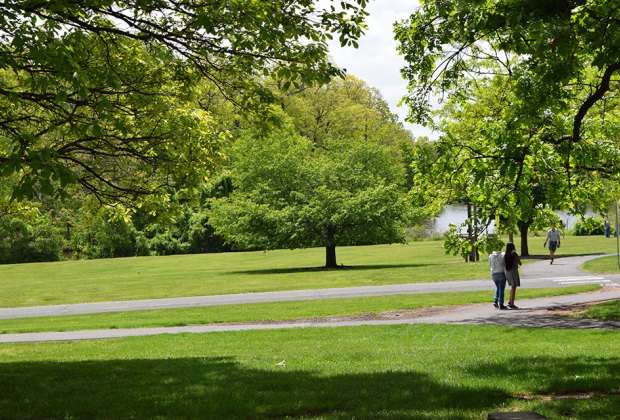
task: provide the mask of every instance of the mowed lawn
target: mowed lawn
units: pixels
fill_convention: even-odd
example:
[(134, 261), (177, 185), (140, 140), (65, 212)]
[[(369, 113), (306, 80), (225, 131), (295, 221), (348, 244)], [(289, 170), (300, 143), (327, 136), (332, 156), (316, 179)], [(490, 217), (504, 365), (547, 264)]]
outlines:
[(552, 419), (617, 419), (620, 408), (620, 333), (616, 331), (526, 329), (487, 326), (397, 325), (330, 328), (315, 328), (149, 337), (84, 342), (0, 345), (0, 418), (81, 418), (238, 419), (259, 418), (360, 419), (402, 418), (423, 419), (485, 419), (490, 411), (535, 411)]
[[(235, 419), (258, 418), (359, 419), (395, 418), (432, 419), (484, 419), (490, 411), (535, 411), (552, 419), (616, 419), (620, 410), (620, 331), (529, 329), (483, 326), (439, 325), (394, 325), (169, 335), (75, 342), (10, 344), (0, 345), (0, 419), (52, 418), (83, 419), (103, 418), (218, 418)], [(465, 263), (459, 258), (444, 255), (440, 242), (431, 241), (399, 245), (342, 248), (338, 258), (348, 269), (321, 271), (322, 249), (63, 262), (59, 263), (0, 266), (0, 306), (6, 306), (242, 292), (476, 278), (489, 278), (486, 257), (479, 263)], [(6, 321), (10, 331), (116, 327), (180, 322), (219, 322), (354, 314), (364, 312), (489, 301), (492, 286), (488, 292), (477, 292), (384, 297), (229, 306), (225, 308), (193, 308)], [(581, 238), (566, 237), (559, 255), (615, 252), (615, 242), (599, 237)], [(597, 286), (574, 288), (521, 290), (519, 296), (586, 291)], [(543, 253), (541, 238), (531, 238), (530, 246), (538, 245)], [(606, 314), (617, 313), (617, 305), (602, 308)]]
[[(0, 307), (14, 307), (188, 296), (359, 286), (476, 279), (488, 277), (488, 268), (485, 255), (479, 263), (464, 263), (460, 257), (445, 254), (441, 241), (425, 241), (403, 244), (337, 248), (338, 262), (345, 267), (334, 270), (324, 270), (324, 248), (297, 250), (279, 250), (267, 252), (250, 252), (69, 261), (46, 263), (0, 265)], [(615, 241), (599, 237), (576, 237), (566, 236), (558, 255), (572, 255), (615, 252)], [(530, 238), (531, 253), (544, 254), (542, 246), (543, 238)]]

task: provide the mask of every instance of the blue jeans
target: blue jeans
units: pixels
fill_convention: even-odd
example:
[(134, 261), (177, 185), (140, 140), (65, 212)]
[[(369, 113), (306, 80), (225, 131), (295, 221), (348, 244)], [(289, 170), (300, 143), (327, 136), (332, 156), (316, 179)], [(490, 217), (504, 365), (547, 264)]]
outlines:
[(498, 303), (500, 306), (504, 306), (504, 294), (506, 283), (506, 277), (504, 272), (499, 273), (492, 273), (492, 279), (495, 284), (496, 288), (494, 298), (494, 303)]

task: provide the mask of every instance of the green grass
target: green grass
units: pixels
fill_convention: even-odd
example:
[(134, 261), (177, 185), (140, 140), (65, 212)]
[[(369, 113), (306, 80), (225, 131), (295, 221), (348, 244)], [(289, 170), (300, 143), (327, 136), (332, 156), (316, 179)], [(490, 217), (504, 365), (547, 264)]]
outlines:
[(582, 268), (587, 271), (594, 273), (619, 273), (620, 271), (618, 267), (618, 260), (617, 256), (606, 256), (608, 257), (603, 257), (592, 260), (585, 263)]
[(583, 315), (583, 317), (588, 318), (610, 320), (620, 320), (620, 300), (611, 301), (602, 303), (588, 307), (586, 311)]
[[(482, 419), (490, 412), (516, 410), (535, 411), (552, 419), (614, 419), (620, 411), (620, 333), (616, 331), (518, 329), (486, 326), (399, 325), (335, 328), (322, 328), (145, 337), (98, 341), (0, 345), (0, 418), (227, 418), (312, 418), (333, 419), (421, 418)], [(285, 359), (286, 367), (276, 365)]]
[[(253, 304), (133, 311), (67, 316), (8, 319), (0, 319), (0, 333), (12, 333), (98, 329), (153, 327), (157, 327), (234, 322), (253, 322), (279, 320), (288, 320), (321, 317), (354, 315), (439, 306), (470, 304), (490, 302), (492, 298), (492, 285), (489, 281), (489, 291), (400, 295), (343, 299), (312, 300)], [(520, 289), (517, 298), (522, 299), (561, 295), (596, 290), (601, 287), (597, 285), (588, 285), (562, 288), (544, 289)]]
[[(338, 261), (348, 268), (335, 270), (324, 270), (320, 268), (324, 261), (324, 249), (318, 248), (305, 250), (211, 254), (70, 261), (47, 263), (0, 265), (0, 307), (15, 307), (139, 299), (323, 288), (475, 279), (489, 277), (485, 255), (479, 263), (464, 263), (460, 257), (445, 255), (441, 241), (425, 241), (401, 245), (387, 245), (338, 248)], [(601, 237), (565, 237), (560, 255), (576, 255), (588, 253), (609, 253), (615, 245)], [(531, 237), (529, 242), (532, 250), (539, 246), (541, 252), (543, 239)]]

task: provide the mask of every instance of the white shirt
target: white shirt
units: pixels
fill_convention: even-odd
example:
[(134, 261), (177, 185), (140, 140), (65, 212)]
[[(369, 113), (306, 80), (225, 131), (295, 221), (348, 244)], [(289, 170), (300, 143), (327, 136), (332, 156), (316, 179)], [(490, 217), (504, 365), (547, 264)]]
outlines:
[(560, 237), (560, 233), (559, 230), (555, 229), (556, 230), (552, 229), (553, 230), (549, 230), (547, 234), (547, 239), (550, 241), (554, 242), (558, 242)]
[(505, 253), (498, 251), (493, 251), (489, 256), (489, 262), (491, 273), (503, 273), (505, 265), (504, 262), (504, 257)]

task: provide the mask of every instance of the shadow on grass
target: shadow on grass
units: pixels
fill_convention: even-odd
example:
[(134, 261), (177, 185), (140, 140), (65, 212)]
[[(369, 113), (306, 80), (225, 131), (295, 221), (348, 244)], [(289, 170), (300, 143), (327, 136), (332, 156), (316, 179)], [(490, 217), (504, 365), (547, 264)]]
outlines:
[[(439, 382), (426, 374), (417, 372), (389, 372), (345, 374), (329, 376), (284, 368), (263, 370), (244, 367), (231, 358), (186, 358), (68, 362), (17, 362), (0, 364), (0, 418), (248, 418), (315, 417), (344, 418), (478, 418), (502, 405), (508, 405), (516, 398), (505, 390), (514, 384), (519, 388), (532, 389), (535, 394), (551, 394), (618, 390), (620, 374), (620, 358), (514, 357), (499, 363), (481, 363), (471, 368), (454, 366), (479, 386), (475, 387)], [(611, 418), (619, 412), (620, 398), (612, 396), (597, 399), (596, 404), (576, 401), (563, 402), (562, 410), (580, 418)], [(530, 404), (542, 412), (552, 410), (553, 402), (539, 400)]]
[(470, 376), (485, 376), (491, 381), (505, 380), (517, 384), (525, 380), (529, 383), (530, 394), (522, 397), (530, 400), (530, 409), (537, 412), (565, 416), (563, 417), (590, 419), (617, 419), (620, 412), (620, 357), (614, 356), (607, 358), (580, 358), (540, 356), (536, 357), (513, 357), (501, 363), (482, 363), (465, 371)]
[(283, 268), (249, 270), (231, 271), (231, 274), (281, 274), (289, 274), (311, 272), (340, 271), (338, 270), (349, 271), (380, 270), (387, 269), (410, 268), (421, 267), (438, 266), (443, 264), (375, 264), (371, 265), (361, 265), (349, 266), (343, 265), (333, 268), (328, 268), (324, 266), (318, 267)]
[(112, 361), (11, 363), (0, 365), (0, 418), (269, 418), (319, 416), (350, 418), (419, 418), (430, 414), (430, 418), (461, 418), (493, 410), (496, 404), (509, 398), (507, 394), (493, 387), (469, 387), (439, 383), (425, 374), (413, 372), (386, 372), (321, 376), (305, 371), (248, 369), (229, 359), (205, 358), (183, 358), (160, 360), (116, 360)]

